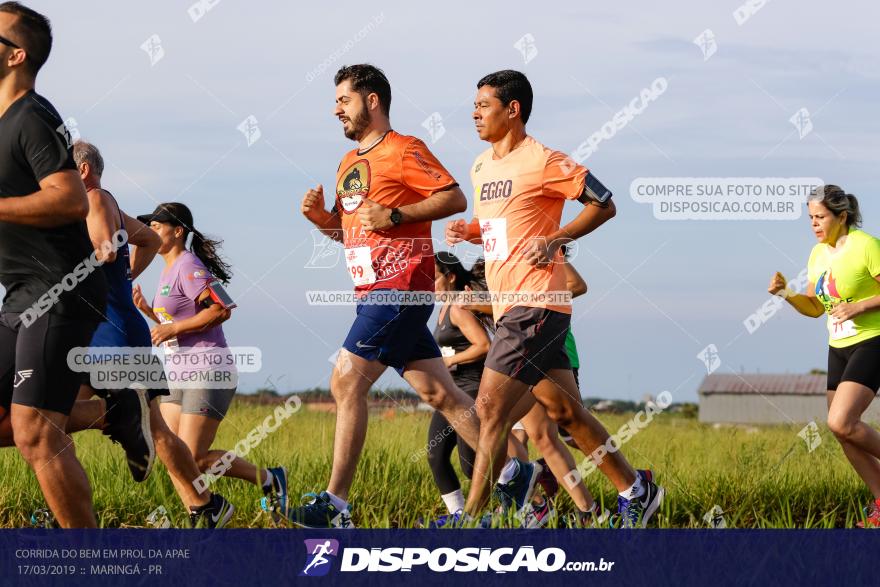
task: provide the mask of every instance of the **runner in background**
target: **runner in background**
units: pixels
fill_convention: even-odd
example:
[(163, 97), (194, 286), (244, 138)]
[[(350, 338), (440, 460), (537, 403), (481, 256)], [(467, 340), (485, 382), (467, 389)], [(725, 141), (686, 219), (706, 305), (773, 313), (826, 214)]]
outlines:
[[(206, 474), (219, 470), (222, 475), (255, 483), (277, 506), (279, 517), (287, 514), (287, 473), (285, 467), (259, 468), (239, 456), (226, 461), (229, 451), (210, 448), (235, 394), (237, 375), (221, 324), (230, 318), (232, 309), (225, 307), (222, 295), (217, 295), (216, 282), (227, 284), (231, 276), (230, 266), (219, 256), (219, 242), (207, 238), (195, 228), (191, 211), (184, 204), (173, 202), (158, 205), (153, 213), (139, 216), (138, 220), (150, 226), (162, 241), (158, 252), (166, 262), (152, 304), (147, 302), (139, 286), (133, 289), (133, 302), (155, 325), (150, 332), (153, 345), (162, 345), (170, 360), (167, 364), (169, 394), (161, 397), (160, 411), (170, 430), (182, 439), (189, 448), (200, 470)], [(190, 509), (194, 525), (224, 525), (231, 517), (235, 507), (215, 494), (207, 506)], [(191, 234), (190, 249), (185, 248)]]
[(880, 527), (880, 433), (861, 418), (872, 403), (880, 386), (880, 240), (859, 229), (862, 221), (858, 198), (835, 185), (826, 185), (817, 189), (808, 200), (809, 214), (813, 231), (818, 243), (813, 248), (808, 263), (809, 284), (805, 295), (790, 291), (783, 275), (777, 272), (770, 282), (769, 293), (783, 297), (799, 313), (809, 317), (818, 318), (826, 314), (829, 339), (827, 396), (829, 409), (827, 423), (854, 469), (872, 492), (874, 500), (866, 510), (864, 520), (857, 523), (858, 527)]

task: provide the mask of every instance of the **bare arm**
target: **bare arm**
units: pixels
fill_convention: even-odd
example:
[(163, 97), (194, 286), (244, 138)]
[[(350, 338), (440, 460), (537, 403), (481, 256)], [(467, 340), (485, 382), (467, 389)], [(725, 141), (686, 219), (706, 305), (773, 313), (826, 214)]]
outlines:
[[(430, 196), (419, 202), (398, 208), (401, 215), (401, 224), (431, 221), (447, 217), (466, 210), (467, 206), (466, 198), (459, 188), (455, 186), (446, 190), (435, 192)], [(358, 209), (359, 220), (366, 230), (379, 231), (386, 230), (394, 226), (391, 217), (392, 210), (366, 198)]]
[(616, 207), (613, 200), (608, 200), (606, 205), (599, 205), (593, 202), (587, 202), (579, 214), (569, 223), (553, 234), (549, 236), (551, 258), (562, 244), (582, 237), (592, 232), (609, 220), (616, 216)]
[(116, 206), (109, 195), (103, 189), (91, 189), (87, 194), (89, 208), (86, 220), (89, 236), (96, 254), (96, 258), (103, 263), (112, 263), (116, 258), (116, 249), (112, 246), (114, 233), (120, 228), (120, 224)]
[(301, 205), (301, 213), (320, 231), (326, 236), (338, 242), (343, 242), (343, 236), (340, 217), (338, 211), (326, 211), (322, 185), (319, 185), (314, 188), (308, 190), (303, 199)]
[[(177, 321), (156, 325), (151, 331), (151, 339), (155, 345), (175, 337), (183, 333), (203, 331), (223, 323), (231, 317), (231, 310), (225, 309), (218, 304), (214, 304), (201, 310), (192, 317)], [(210, 293), (206, 289), (199, 297), (197, 301), (201, 302), (209, 297)]]
[(564, 260), (563, 263), (566, 279), (566, 289), (572, 294), (572, 298), (575, 298), (588, 292), (588, 286), (586, 282), (583, 278), (568, 260)]
[(135, 218), (122, 212), (129, 244), (134, 246), (130, 251), (130, 263), (132, 279), (136, 279), (146, 269), (156, 256), (161, 245), (161, 239), (153, 230)]
[(444, 359), (447, 366), (477, 362), (485, 357), (489, 351), (490, 341), (488, 335), (479, 320), (469, 311), (452, 304), (449, 308), (451, 322), (461, 331), (471, 344), (467, 349)]
[(422, 201), (399, 208), (402, 216), (402, 223), (411, 223), (429, 221), (445, 218), (465, 211), (467, 207), (467, 199), (459, 187), (455, 186), (446, 190), (436, 192)]
[(86, 218), (89, 205), (84, 185), (76, 170), (63, 170), (49, 175), (39, 182), (40, 190), (30, 195), (15, 197), (0, 198), (0, 221), (43, 228), (50, 228), (72, 223)]
[(807, 294), (799, 294), (789, 290), (786, 278), (778, 271), (771, 280), (768, 292), (773, 295), (777, 295), (784, 298), (793, 308), (801, 314), (809, 317), (816, 318), (821, 317), (825, 312), (824, 307), (815, 295), (815, 284), (810, 282), (807, 286)]

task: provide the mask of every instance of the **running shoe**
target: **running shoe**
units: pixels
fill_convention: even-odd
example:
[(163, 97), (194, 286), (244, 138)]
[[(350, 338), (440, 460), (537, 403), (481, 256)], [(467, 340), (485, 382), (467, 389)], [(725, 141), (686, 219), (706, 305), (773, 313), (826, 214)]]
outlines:
[(653, 482), (653, 473), (648, 470), (638, 470), (637, 473), (641, 478), (644, 491), (641, 496), (631, 499), (627, 499), (621, 496), (618, 497), (618, 513), (619, 527), (626, 528), (645, 528), (649, 520), (659, 508), (665, 495), (665, 490)]
[(501, 502), (504, 514), (508, 513), (512, 509), (517, 514), (522, 513), (529, 505), (538, 480), (543, 470), (542, 466), (537, 462), (524, 462), (515, 458), (513, 459), (517, 464), (517, 472), (513, 479), (504, 484), (496, 484), (494, 492)]
[(553, 499), (558, 492), (559, 486), (558, 481), (547, 465), (545, 460), (543, 458), (536, 461), (541, 465), (542, 470), (538, 478), (538, 483), (542, 486), (546, 499)]
[(135, 482), (143, 482), (151, 473), (155, 457), (155, 450), (150, 425), (150, 414), (145, 390), (125, 389), (109, 393), (106, 397), (105, 425), (102, 432), (113, 441), (121, 445), (125, 452), (129, 469)]
[(549, 499), (543, 499), (539, 505), (531, 504), (523, 514), (521, 527), (527, 529), (534, 529), (541, 528), (554, 518), (556, 514), (555, 509), (551, 507)]
[(567, 516), (560, 522), (560, 527), (566, 527), (571, 529), (609, 528), (612, 516), (608, 509), (603, 509), (601, 513), (597, 512), (586, 512), (578, 511)]
[(276, 525), (280, 524), (287, 519), (289, 512), (289, 508), (287, 491), (288, 481), (286, 467), (272, 467), (267, 470), (273, 475), (273, 480), (269, 487), (263, 489), (265, 495), (261, 500), (261, 506), (263, 510), (267, 511)]
[(49, 529), (56, 529), (60, 527), (51, 511), (47, 508), (40, 508), (33, 513), (30, 520), (31, 523), (34, 528)]
[(234, 506), (219, 494), (213, 493), (208, 504), (194, 508), (190, 508), (190, 528), (203, 528), (216, 529), (223, 528), (230, 520), (234, 512)]
[(856, 523), (856, 527), (865, 529), (866, 528), (876, 528), (880, 527), (880, 499), (876, 499), (869, 507), (863, 509), (864, 516), (864, 520)]
[(350, 505), (341, 511), (334, 506), (326, 491), (319, 494), (310, 493), (303, 496), (312, 500), (289, 512), (288, 519), (297, 526), (305, 528), (328, 528), (350, 529), (355, 527), (351, 520)]
[(435, 520), (426, 524), (420, 524), (420, 527), (429, 529), (452, 528), (459, 528), (463, 526), (466, 518), (461, 509), (453, 513), (441, 516)]

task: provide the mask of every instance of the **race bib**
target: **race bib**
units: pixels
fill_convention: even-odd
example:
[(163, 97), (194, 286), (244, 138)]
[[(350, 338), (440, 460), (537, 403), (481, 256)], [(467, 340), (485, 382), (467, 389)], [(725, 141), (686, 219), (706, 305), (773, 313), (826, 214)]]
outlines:
[(372, 284), (376, 282), (376, 275), (372, 265), (371, 249), (367, 246), (356, 247), (345, 249), (346, 263), (349, 271), (351, 275), (355, 286), (362, 286)]
[(495, 218), (480, 221), (481, 236), (484, 250), (484, 257), (486, 261), (502, 261), (507, 259), (509, 254), (507, 234), (507, 218)]
[[(176, 336), (161, 343), (163, 349), (166, 353), (171, 354), (176, 352), (179, 350), (179, 346)], [(154, 308), (154, 313), (159, 320), (161, 324), (167, 324), (173, 322), (172, 316), (166, 311), (164, 307), (157, 308)]]
[(836, 322), (833, 317), (828, 317), (828, 327), (831, 340), (839, 340), (852, 337), (858, 334), (857, 328), (853, 320), (847, 320), (843, 322)]

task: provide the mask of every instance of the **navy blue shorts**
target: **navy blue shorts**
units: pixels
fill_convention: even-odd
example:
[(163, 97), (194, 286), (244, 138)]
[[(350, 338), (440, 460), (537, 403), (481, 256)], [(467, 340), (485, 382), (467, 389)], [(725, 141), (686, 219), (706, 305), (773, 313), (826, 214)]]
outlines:
[[(407, 364), (414, 361), (441, 357), (441, 352), (427, 324), (434, 310), (433, 305), (417, 305), (373, 304), (360, 302), (357, 306), (357, 316), (343, 344), (346, 350), (366, 360), (377, 360), (383, 364), (393, 368), (402, 375)], [(377, 293), (390, 291), (378, 289)], [(365, 301), (369, 301), (368, 293)]]

